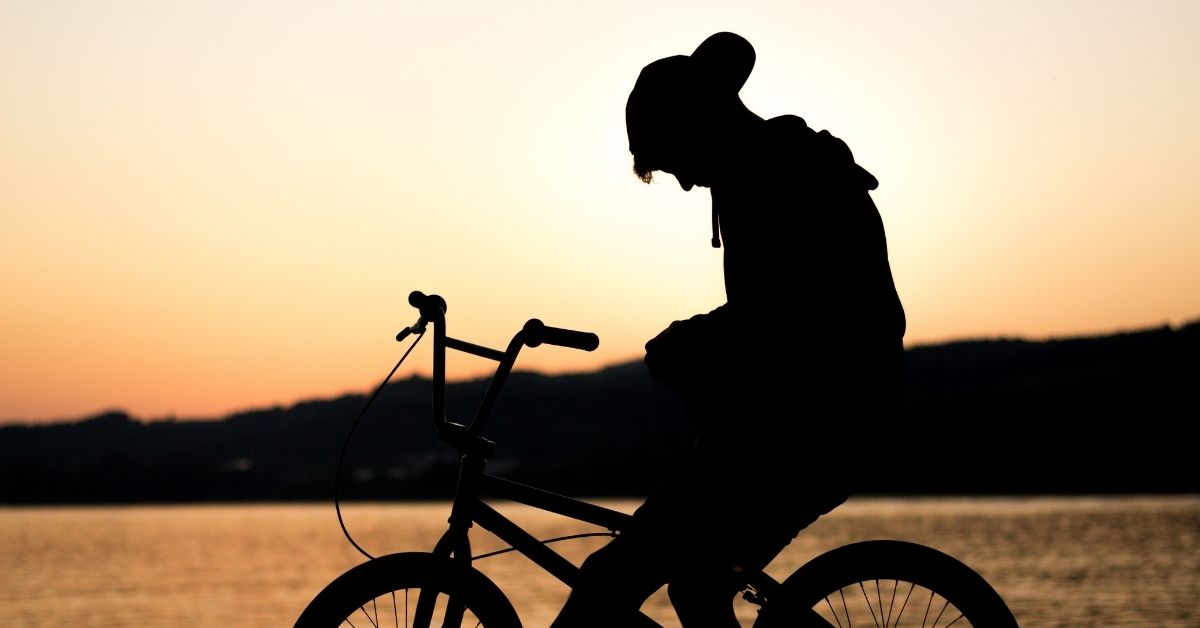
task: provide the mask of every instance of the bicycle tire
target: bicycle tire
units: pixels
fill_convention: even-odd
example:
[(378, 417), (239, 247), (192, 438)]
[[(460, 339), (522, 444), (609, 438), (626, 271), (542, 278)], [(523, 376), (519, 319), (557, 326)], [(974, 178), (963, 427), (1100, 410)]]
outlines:
[[(401, 553), (379, 557), (350, 569), (327, 585), (307, 606), (295, 623), (295, 628), (331, 628), (343, 626), (431, 626), (482, 626), (486, 628), (519, 628), (521, 624), (513, 607), (501, 590), (485, 575), (473, 568), (427, 553)], [(421, 593), (436, 594), (431, 599), (432, 622), (415, 621)], [(460, 615), (448, 610), (458, 608)]]
[[(815, 625), (822, 626), (944, 626), (986, 628), (1017, 628), (1017, 622), (999, 593), (979, 574), (955, 558), (933, 548), (909, 542), (890, 540), (873, 540), (843, 546), (816, 557), (796, 570), (770, 598), (754, 624), (754, 628), (774, 628)], [(824, 623), (815, 620), (814, 613), (820, 615)]]

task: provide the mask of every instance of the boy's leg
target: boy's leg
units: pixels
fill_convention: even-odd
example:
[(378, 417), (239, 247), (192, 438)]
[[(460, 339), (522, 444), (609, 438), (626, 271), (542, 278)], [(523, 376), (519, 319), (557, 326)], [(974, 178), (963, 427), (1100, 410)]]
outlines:
[(579, 577), (563, 608), (550, 628), (608, 628), (616, 626), (657, 626), (638, 611), (644, 601), (665, 583), (665, 576), (660, 573), (661, 566), (646, 560), (648, 548), (640, 542), (635, 531), (622, 534), (587, 558), (581, 568)]
[(706, 535), (704, 531), (706, 520), (698, 520), (696, 515), (706, 496), (706, 486), (690, 473), (689, 465), (684, 464), (662, 488), (654, 493), (637, 509), (629, 526), (607, 545), (589, 556), (582, 565), (579, 578), (552, 628), (600, 627), (654, 625), (637, 612), (641, 605), (679, 571), (682, 563), (703, 550), (697, 551)]

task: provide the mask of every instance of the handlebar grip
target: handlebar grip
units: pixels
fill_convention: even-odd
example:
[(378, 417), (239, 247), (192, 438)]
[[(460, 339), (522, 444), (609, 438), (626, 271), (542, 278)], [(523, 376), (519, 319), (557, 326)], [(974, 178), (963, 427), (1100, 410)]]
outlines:
[(597, 348), (599, 344), (599, 337), (593, 333), (546, 326), (539, 319), (530, 319), (524, 327), (525, 344), (530, 347), (536, 347), (543, 344), (555, 345), (587, 351), (591, 351)]

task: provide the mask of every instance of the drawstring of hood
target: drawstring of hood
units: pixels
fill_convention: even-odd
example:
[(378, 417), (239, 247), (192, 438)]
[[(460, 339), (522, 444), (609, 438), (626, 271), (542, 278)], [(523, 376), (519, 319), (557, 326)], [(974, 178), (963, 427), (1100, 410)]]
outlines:
[(713, 203), (712, 212), (712, 236), (711, 243), (713, 248), (721, 248), (720, 230), (719, 219), (719, 215), (716, 203)]

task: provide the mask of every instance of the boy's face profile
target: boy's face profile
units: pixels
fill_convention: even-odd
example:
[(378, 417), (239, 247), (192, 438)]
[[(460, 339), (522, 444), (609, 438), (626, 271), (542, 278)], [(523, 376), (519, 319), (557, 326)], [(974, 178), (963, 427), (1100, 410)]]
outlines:
[(709, 187), (708, 178), (693, 158), (695, 154), (680, 154), (680, 156), (671, 163), (659, 169), (673, 175), (684, 191), (690, 191), (694, 186)]
[(706, 155), (703, 139), (698, 132), (682, 119), (661, 119), (654, 121), (648, 121), (643, 125), (638, 125), (640, 132), (630, 129), (630, 146), (635, 160), (635, 170), (642, 179), (648, 182), (652, 172), (663, 172), (674, 175), (683, 191), (689, 191), (695, 186), (710, 187), (712, 174)]
[(635, 156), (638, 163), (644, 163), (650, 172), (664, 172), (674, 176), (684, 191), (689, 191), (695, 186), (708, 187), (707, 180), (687, 151), (681, 151), (674, 147), (667, 146), (653, 152), (654, 157), (645, 159)]

